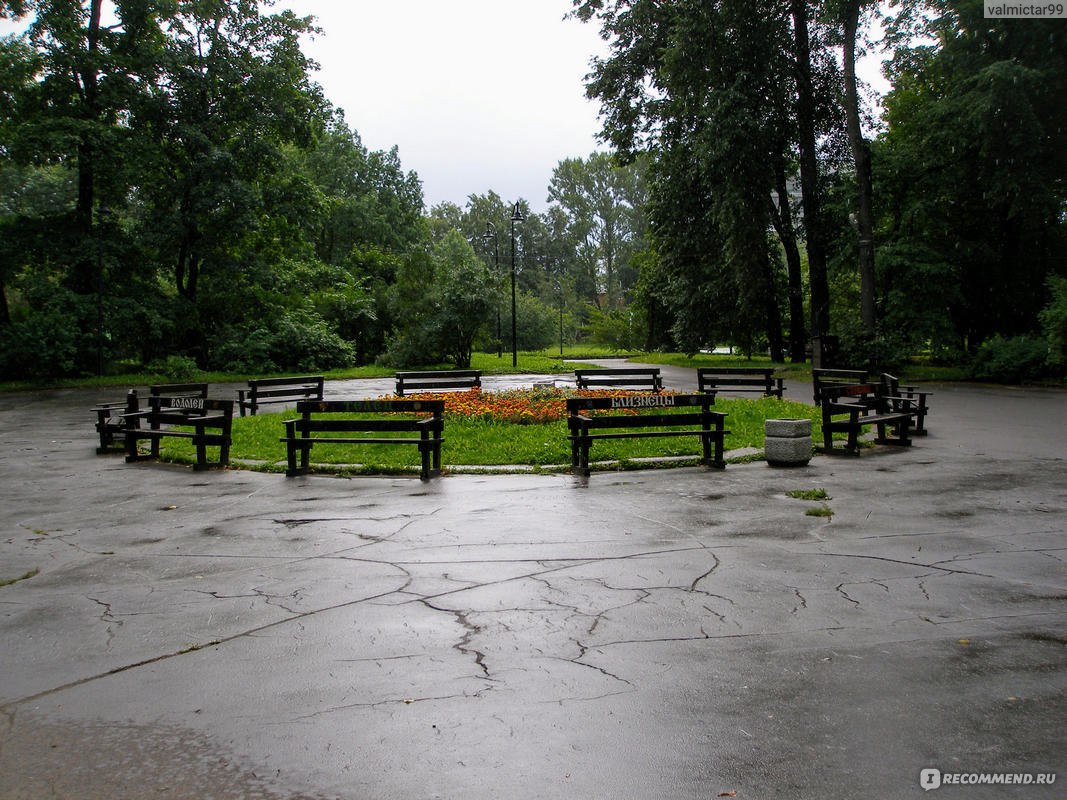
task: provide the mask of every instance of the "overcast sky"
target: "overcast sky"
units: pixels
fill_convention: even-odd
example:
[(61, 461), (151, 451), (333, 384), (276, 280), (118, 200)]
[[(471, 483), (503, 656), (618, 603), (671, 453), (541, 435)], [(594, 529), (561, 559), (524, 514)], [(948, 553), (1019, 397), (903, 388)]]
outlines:
[(308, 42), (304, 51), (322, 65), (317, 77), (331, 103), (345, 110), (347, 120), (369, 149), (387, 149), (396, 144), (404, 170), (414, 170), (422, 180), (427, 207), (449, 200), (462, 206), (469, 195), (495, 191), (507, 202), (526, 198), (537, 211), (543, 209), (553, 167), (563, 158), (587, 156), (597, 148), (597, 105), (584, 98), (583, 80), (593, 54), (605, 52), (595, 26), (564, 18), (572, 4), (566, 0), (279, 0), (277, 7), (290, 7), (297, 15), (315, 15), (323, 33)]
[[(607, 54), (596, 25), (565, 18), (572, 0), (277, 0), (275, 9), (289, 8), (301, 16), (313, 15), (323, 32), (305, 41), (305, 52), (322, 66), (315, 76), (330, 102), (345, 110), (347, 121), (370, 150), (386, 150), (397, 145), (403, 169), (419, 174), (428, 208), (445, 200), (464, 205), (469, 195), (495, 191), (508, 203), (523, 198), (537, 211), (544, 210), (551, 171), (563, 158), (584, 157), (598, 149), (598, 105), (585, 99), (583, 81), (593, 56)], [(863, 72), (869, 80), (878, 73), (876, 65)]]
[[(402, 166), (419, 174), (428, 208), (445, 200), (463, 206), (469, 195), (495, 191), (507, 202), (525, 198), (536, 211), (544, 210), (552, 171), (563, 158), (582, 157), (605, 147), (597, 142), (599, 105), (584, 98), (584, 79), (593, 56), (607, 54), (596, 24), (564, 18), (573, 6), (568, 0), (280, 0), (276, 4), (316, 18), (324, 33), (307, 42), (305, 52), (322, 65), (317, 77), (331, 103), (345, 110), (347, 120), (371, 150), (398, 146)], [(876, 62), (862, 72), (868, 80), (878, 79)]]

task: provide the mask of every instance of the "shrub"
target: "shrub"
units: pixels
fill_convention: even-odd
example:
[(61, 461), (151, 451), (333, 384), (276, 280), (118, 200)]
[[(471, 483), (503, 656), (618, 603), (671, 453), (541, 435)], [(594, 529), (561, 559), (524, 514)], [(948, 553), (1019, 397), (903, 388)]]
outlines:
[(353, 346), (342, 338), (315, 312), (300, 310), (285, 313), (280, 319), (270, 341), (270, 359), (282, 369), (294, 369), (302, 371), (320, 371), (351, 366), (355, 363), (355, 354)]
[(1067, 278), (1052, 275), (1048, 282), (1051, 298), (1050, 302), (1040, 313), (1040, 319), (1048, 347), (1048, 361), (1050, 366), (1061, 375), (1067, 370)]
[(148, 364), (148, 369), (151, 373), (159, 375), (169, 381), (176, 382), (187, 382), (196, 379), (201, 373), (194, 359), (180, 355), (171, 355)]
[(278, 371), (279, 367), (271, 357), (274, 336), (265, 327), (257, 327), (250, 330), (246, 328), (226, 328), (213, 343), (209, 364), (212, 369), (229, 372), (252, 374), (264, 374)]
[(897, 333), (880, 330), (873, 335), (864, 330), (858, 320), (843, 320), (836, 325), (840, 347), (835, 366), (847, 368), (865, 368), (875, 371), (897, 371), (907, 362), (910, 355), (910, 348), (905, 337)]
[(635, 307), (631, 306), (626, 308), (603, 311), (595, 308), (590, 310), (588, 333), (589, 339), (592, 343), (603, 346), (615, 351), (638, 350), (643, 346), (647, 327), (641, 311)]
[(1047, 374), (1048, 346), (1044, 340), (1033, 336), (1022, 335), (1008, 338), (996, 336), (983, 343), (978, 350), (968, 370), (968, 376), (974, 379), (1002, 383), (1022, 383), (1038, 379)]
[(0, 377), (7, 379), (43, 379), (95, 373), (108, 342), (97, 333), (98, 318), (94, 298), (77, 294), (45, 278), (38, 278), (21, 285), (23, 303), (13, 310), (11, 324), (0, 328)]

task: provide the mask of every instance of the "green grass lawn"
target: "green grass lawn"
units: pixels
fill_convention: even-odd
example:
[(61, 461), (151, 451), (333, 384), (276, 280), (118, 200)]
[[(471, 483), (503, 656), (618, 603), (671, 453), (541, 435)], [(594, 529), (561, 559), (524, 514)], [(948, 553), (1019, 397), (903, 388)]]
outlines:
[[(520, 424), (446, 414), (442, 463), (460, 471), (469, 466), (534, 467), (570, 464), (570, 448), (566, 423)], [(725, 450), (763, 447), (764, 419), (778, 417), (806, 417), (812, 419), (815, 436), (821, 436), (817, 409), (804, 404), (767, 398), (756, 400), (719, 398), (713, 408), (727, 414), (726, 426), (731, 432), (725, 439)], [(285, 446), (277, 440), (284, 434), (283, 420), (294, 416), (291, 412), (281, 412), (234, 419), (231, 459), (234, 464), (257, 470), (282, 471), (285, 467)], [(311, 450), (311, 462), (322, 470), (337, 470), (343, 465), (362, 465), (356, 471), (378, 473), (416, 471), (419, 463), (418, 449), (414, 446), (354, 445), (318, 445)], [(670, 456), (700, 456), (699, 436), (599, 441), (592, 446), (591, 457), (594, 461), (621, 460)], [(187, 441), (164, 439), (162, 448), (163, 458), (181, 463), (194, 463), (194, 451)]]

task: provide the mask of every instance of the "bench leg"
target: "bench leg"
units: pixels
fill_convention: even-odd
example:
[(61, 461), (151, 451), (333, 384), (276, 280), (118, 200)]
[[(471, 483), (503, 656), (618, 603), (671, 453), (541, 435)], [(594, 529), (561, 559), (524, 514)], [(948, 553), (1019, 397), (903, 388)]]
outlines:
[(428, 436), (429, 431), (423, 428), (420, 432), (420, 439), (419, 446), (421, 466), (420, 480), (425, 481), (429, 481), (431, 474), (431, 470), (432, 446)]
[[(286, 476), (290, 477), (307, 474), (309, 468), (310, 444), (305, 446), (295, 441), (287, 441), (287, 467)], [(299, 457), (300, 464), (297, 463), (297, 452), (298, 448), (300, 452)]]
[(590, 474), (590, 452), (592, 440), (584, 430), (579, 436), (578, 441), (579, 453), (578, 474), (588, 477)]

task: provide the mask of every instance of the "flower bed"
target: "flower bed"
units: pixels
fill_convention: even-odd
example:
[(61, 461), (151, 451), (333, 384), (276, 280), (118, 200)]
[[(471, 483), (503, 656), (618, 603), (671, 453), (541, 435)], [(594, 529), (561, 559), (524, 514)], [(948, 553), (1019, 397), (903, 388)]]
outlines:
[(465, 417), (515, 424), (544, 424), (563, 420), (566, 416), (566, 399), (574, 397), (618, 397), (638, 395), (642, 393), (625, 390), (581, 390), (553, 387), (509, 390), (500, 392), (487, 392), (476, 389), (464, 392), (438, 393), (426, 393), (405, 395), (405, 399), (444, 399), (446, 413)]

